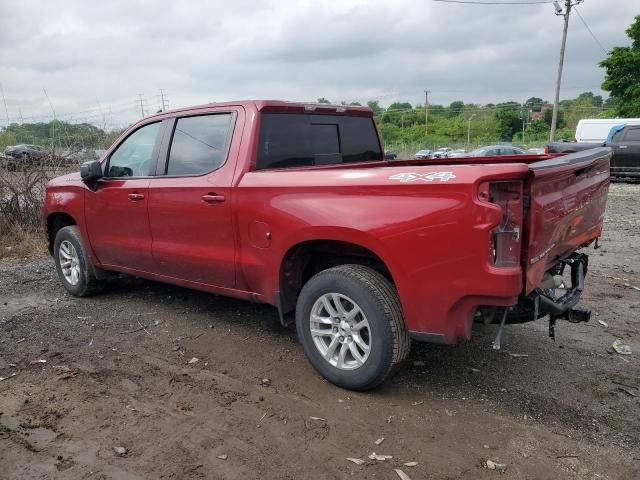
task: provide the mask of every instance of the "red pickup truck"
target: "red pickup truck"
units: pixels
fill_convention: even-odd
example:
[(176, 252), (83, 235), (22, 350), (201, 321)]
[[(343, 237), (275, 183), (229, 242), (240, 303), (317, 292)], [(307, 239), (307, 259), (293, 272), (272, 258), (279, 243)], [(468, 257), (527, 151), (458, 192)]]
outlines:
[[(600, 237), (609, 183), (610, 150), (605, 147), (553, 158), (549, 154), (421, 160), (387, 160), (369, 108), (266, 101), (245, 101), (213, 104), (161, 113), (144, 119), (127, 129), (99, 161), (85, 163), (79, 172), (54, 179), (47, 185), (44, 215), (49, 248), (64, 287), (76, 297), (96, 293), (111, 274), (119, 272), (276, 306), (283, 325), (295, 321), (300, 342), (311, 363), (328, 381), (355, 390), (371, 389), (388, 378), (407, 355), (411, 340), (448, 343), (470, 338), (474, 320), (500, 324), (497, 341), (505, 323), (528, 321), (548, 315), (552, 325), (556, 319), (587, 320), (589, 312), (575, 308), (584, 285), (588, 256), (578, 251)], [(567, 266), (571, 272), (571, 282), (560, 277)]]

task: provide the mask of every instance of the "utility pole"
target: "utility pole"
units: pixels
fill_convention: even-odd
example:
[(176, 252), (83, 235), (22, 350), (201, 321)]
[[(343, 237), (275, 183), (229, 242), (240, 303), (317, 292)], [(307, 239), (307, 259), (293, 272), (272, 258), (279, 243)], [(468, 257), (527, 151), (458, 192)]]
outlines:
[(425, 90), (425, 137), (427, 136), (428, 132), (428, 110), (429, 106), (428, 99), (428, 95), (431, 91)]
[(564, 59), (567, 33), (568, 29), (570, 13), (573, 6), (583, 2), (583, 0), (565, 0), (564, 12), (558, 1), (553, 2), (556, 10), (555, 15), (564, 17), (563, 28), (563, 33), (557, 75), (555, 96), (550, 135), (550, 141), (554, 140), (557, 124), (557, 119), (559, 107), (559, 99), (561, 82)]
[(56, 117), (56, 113), (53, 105), (47, 93), (45, 88), (43, 86), (43, 91), (46, 98), (52, 111), (53, 115), (53, 121), (51, 124), (51, 138), (52, 152), (55, 156), (55, 148), (56, 142), (55, 131)]
[(470, 147), (470, 126), (472, 118), (477, 114), (473, 114), (471, 115), (470, 115), (467, 121), (468, 121), (467, 138), (467, 151)]
[(138, 94), (139, 99), (139, 103), (141, 116), (143, 119), (145, 116), (144, 105), (143, 101), (142, 94)]
[(524, 146), (526, 142), (525, 141), (525, 132), (526, 124), (528, 120), (528, 111), (526, 107), (526, 101), (523, 105), (521, 112), (522, 126), (522, 145)]
[(1, 82), (0, 84), (0, 92), (2, 93), (2, 97), (4, 105), (5, 113), (7, 121), (7, 127), (10, 123), (7, 106), (3, 88)]
[(162, 111), (166, 111), (168, 108), (169, 104), (167, 95), (164, 93), (163, 89), (160, 89), (160, 98), (162, 107)]

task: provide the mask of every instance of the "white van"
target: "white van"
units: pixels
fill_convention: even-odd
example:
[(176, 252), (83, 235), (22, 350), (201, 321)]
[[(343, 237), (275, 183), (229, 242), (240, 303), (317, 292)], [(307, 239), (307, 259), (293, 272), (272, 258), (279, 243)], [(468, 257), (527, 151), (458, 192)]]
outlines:
[(640, 125), (640, 118), (618, 118), (616, 119), (583, 119), (578, 122), (576, 129), (575, 139), (577, 142), (596, 143), (601, 143), (605, 141), (612, 127), (618, 125)]

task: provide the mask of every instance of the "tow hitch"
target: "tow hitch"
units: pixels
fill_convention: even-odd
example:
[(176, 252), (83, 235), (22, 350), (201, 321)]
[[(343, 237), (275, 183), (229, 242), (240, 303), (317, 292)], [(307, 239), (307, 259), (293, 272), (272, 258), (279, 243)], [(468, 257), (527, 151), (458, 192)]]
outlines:
[(557, 298), (548, 290), (536, 289), (533, 295), (536, 296), (533, 303), (537, 303), (541, 313), (549, 315), (549, 335), (555, 342), (555, 327), (557, 319), (563, 319), (573, 323), (588, 322), (591, 316), (591, 311), (576, 307), (584, 288), (584, 278), (586, 274), (588, 266), (588, 255), (580, 253), (574, 253), (568, 258), (562, 261), (558, 267), (558, 274), (561, 276), (567, 264), (571, 269), (571, 287), (566, 290), (565, 294)]

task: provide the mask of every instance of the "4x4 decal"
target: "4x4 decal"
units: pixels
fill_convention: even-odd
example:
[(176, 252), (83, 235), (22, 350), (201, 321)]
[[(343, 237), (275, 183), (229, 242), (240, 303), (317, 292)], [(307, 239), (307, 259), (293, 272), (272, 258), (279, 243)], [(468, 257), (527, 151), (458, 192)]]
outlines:
[(421, 180), (427, 182), (431, 182), (436, 180), (440, 180), (442, 182), (446, 182), (451, 179), (455, 179), (457, 177), (451, 172), (431, 172), (426, 174), (412, 173), (401, 173), (395, 174), (389, 177), (390, 180), (398, 180), (402, 183), (407, 183), (416, 181)]

